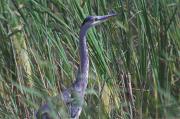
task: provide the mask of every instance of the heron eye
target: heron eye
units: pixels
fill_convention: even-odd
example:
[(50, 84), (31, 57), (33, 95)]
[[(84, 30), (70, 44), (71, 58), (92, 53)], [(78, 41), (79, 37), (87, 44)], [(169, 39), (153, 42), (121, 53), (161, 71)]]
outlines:
[(95, 18), (94, 21), (97, 21), (99, 19)]

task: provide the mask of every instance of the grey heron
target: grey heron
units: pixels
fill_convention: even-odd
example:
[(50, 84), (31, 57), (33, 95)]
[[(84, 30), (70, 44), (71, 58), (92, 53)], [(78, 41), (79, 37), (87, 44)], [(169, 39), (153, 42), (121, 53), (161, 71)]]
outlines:
[[(101, 16), (90, 16), (86, 17), (80, 28), (79, 41), (79, 49), (80, 59), (80, 63), (77, 74), (76, 79), (70, 88), (67, 89), (61, 92), (63, 93), (59, 95), (57, 100), (63, 101), (63, 102), (67, 107), (69, 118), (74, 119), (78, 119), (81, 113), (84, 100), (85, 91), (87, 87), (88, 81), (89, 63), (88, 46), (87, 48), (86, 36), (88, 29), (103, 22), (116, 15), (117, 14), (113, 13), (107, 15)], [(50, 102), (52, 104), (47, 103), (40, 107), (36, 115), (36, 118), (41, 119), (57, 119), (62, 117), (60, 116), (55, 116), (58, 115), (58, 111), (55, 109), (57, 108), (53, 108), (54, 103)]]

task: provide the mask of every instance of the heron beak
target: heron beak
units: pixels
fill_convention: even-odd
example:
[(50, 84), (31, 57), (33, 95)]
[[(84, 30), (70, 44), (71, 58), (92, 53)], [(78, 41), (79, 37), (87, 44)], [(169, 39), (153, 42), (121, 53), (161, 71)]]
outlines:
[(113, 14), (115, 13), (103, 16), (98, 16), (97, 19), (98, 17), (98, 21), (105, 21), (117, 15), (118, 14)]
[(107, 15), (101, 16), (95, 16), (95, 20), (96, 19), (93, 23), (93, 25), (97, 25), (108, 20), (109, 19), (117, 15), (118, 14), (112, 13)]

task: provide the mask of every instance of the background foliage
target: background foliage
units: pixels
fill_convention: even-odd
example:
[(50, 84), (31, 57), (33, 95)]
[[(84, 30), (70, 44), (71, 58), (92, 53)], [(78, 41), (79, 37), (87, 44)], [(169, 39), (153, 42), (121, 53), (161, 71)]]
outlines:
[(39, 106), (44, 103), (47, 97), (58, 95), (64, 88), (69, 86), (74, 80), (79, 62), (78, 45), (78, 34), (84, 18), (89, 15), (105, 15), (112, 9), (119, 15), (103, 24), (91, 29), (88, 34), (88, 41), (90, 57), (90, 71), (89, 82), (81, 119), (85, 118), (90, 119), (98, 118), (100, 119), (104, 118), (121, 119), (132, 118), (143, 119), (150, 118), (157, 119), (161, 118), (166, 119), (171, 119), (180, 118), (180, 37), (180, 5), (179, 0), (85, 0), (1, 0), (0, 3), (0, 118), (8, 119), (17, 118), (32, 118)]

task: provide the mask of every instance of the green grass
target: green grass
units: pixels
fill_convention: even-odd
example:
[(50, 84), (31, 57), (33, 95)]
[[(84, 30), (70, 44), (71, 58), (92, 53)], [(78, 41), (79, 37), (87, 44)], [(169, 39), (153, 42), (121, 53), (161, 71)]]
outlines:
[(80, 117), (82, 119), (106, 118), (119, 119), (162, 119), (176, 119), (180, 118), (180, 28), (180, 2), (176, 0), (113, 0), (75, 0), (1, 0), (0, 3), (0, 118), (8, 119), (17, 118), (23, 119), (28, 118), (32, 118), (39, 106), (45, 102), (47, 97), (58, 95), (62, 89), (71, 85), (74, 80), (79, 62), (78, 45), (79, 40), (78, 35), (80, 30), (80, 26), (86, 16), (91, 15), (106, 15), (108, 11), (113, 10), (118, 14), (118, 16), (92, 29), (88, 33), (88, 42), (90, 57), (89, 83), (82, 113)]

